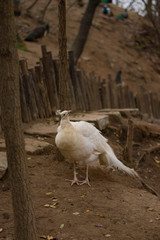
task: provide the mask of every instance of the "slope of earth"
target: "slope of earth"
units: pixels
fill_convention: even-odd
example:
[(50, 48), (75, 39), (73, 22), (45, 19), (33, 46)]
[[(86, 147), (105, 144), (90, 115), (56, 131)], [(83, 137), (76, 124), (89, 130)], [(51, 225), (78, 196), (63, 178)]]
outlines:
[[(113, 79), (115, 78), (117, 71), (122, 70), (122, 79), (124, 83), (129, 85), (135, 92), (139, 91), (141, 85), (148, 90), (159, 93), (160, 89), (159, 63), (160, 61), (156, 54), (156, 50), (152, 46), (148, 45), (148, 39), (142, 39), (140, 34), (146, 31), (145, 26), (150, 26), (146, 19), (133, 12), (129, 12), (129, 19), (122, 21), (116, 21), (116, 17), (123, 9), (111, 4), (110, 6), (114, 15), (113, 17), (109, 17), (102, 14), (102, 4), (97, 9), (92, 24), (87, 42), (83, 52), (79, 60), (78, 66), (83, 67), (87, 73), (94, 71), (96, 75), (106, 79), (110, 73)], [(30, 52), (19, 51), (20, 58), (27, 58), (30, 67), (34, 66), (41, 56), (41, 44), (45, 44), (48, 50), (52, 51), (54, 57), (58, 57), (58, 1), (52, 1), (48, 9), (44, 18), (44, 22), (50, 24), (51, 30), (49, 35), (33, 43), (26, 43), (27, 47)], [(46, 1), (39, 1), (27, 14), (26, 9), (32, 2), (23, 0), (22, 3), (22, 15), (16, 19), (20, 36), (23, 38), (36, 26), (40, 24), (39, 21), (42, 15), (42, 11), (46, 5)], [(75, 1), (67, 1), (67, 33), (68, 49), (71, 49), (72, 44), (78, 31), (79, 26), (87, 5), (87, 0), (84, 0), (85, 4), (84, 7), (78, 7)]]
[[(91, 186), (85, 185), (80, 186), (74, 185), (71, 187), (69, 182), (64, 180), (73, 178), (73, 165), (65, 161), (58, 161), (54, 141), (54, 136), (43, 140), (53, 144), (53, 150), (42, 152), (38, 155), (28, 155), (27, 160), (32, 197), (35, 209), (36, 217), (36, 223), (38, 230), (38, 239), (73, 240), (88, 240), (97, 239), (101, 240), (106, 239), (117, 240), (135, 240), (139, 239), (144, 240), (159, 240), (160, 232), (159, 224), (160, 220), (160, 202), (158, 198), (144, 189), (138, 180), (115, 172), (107, 172), (105, 168), (90, 168), (89, 175)], [(14, 240), (13, 235), (13, 217), (10, 187), (5, 177), (0, 183), (0, 240)], [(150, 154), (148, 159), (139, 164), (137, 171), (146, 182), (159, 191), (160, 187), (160, 180), (159, 171), (160, 161), (154, 159), (160, 157), (159, 152)], [(123, 131), (123, 126), (114, 125), (114, 131), (112, 126), (104, 134), (108, 136), (109, 142), (119, 159), (122, 160), (122, 151), (125, 143), (126, 135), (126, 131)], [(149, 137), (147, 131), (145, 136), (141, 131), (146, 125), (141, 124), (135, 135), (135, 144), (133, 161), (137, 161), (138, 152), (149, 147), (160, 143), (160, 140)], [(84, 169), (78, 168), (78, 179), (84, 177)], [(40, 138), (33, 134), (32, 138)], [(155, 125), (155, 130), (160, 128)]]
[[(90, 173), (91, 183), (92, 187), (86, 186), (75, 186), (71, 187), (69, 183), (65, 182), (65, 178), (71, 178), (73, 173), (71, 165), (65, 162), (58, 162), (54, 155), (45, 155), (43, 156), (35, 156), (29, 157), (28, 163), (32, 195), (35, 208), (39, 239), (40, 237), (49, 235), (55, 237), (55, 239), (75, 239), (79, 240), (104, 239), (108, 238), (114, 240), (119, 239), (132, 240), (130, 239), (153, 240), (158, 240), (160, 233), (159, 225), (160, 217), (160, 203), (157, 197), (139, 188), (139, 184), (130, 180), (129, 177), (124, 178), (121, 176), (115, 178), (106, 176), (103, 172), (95, 171)], [(0, 226), (3, 230), (0, 234), (0, 240), (4, 239), (13, 240), (13, 217), (11, 205), (11, 197), (10, 190), (7, 190), (5, 184), (0, 183), (1, 187), (0, 191), (1, 197), (0, 202), (1, 206), (0, 215)]]

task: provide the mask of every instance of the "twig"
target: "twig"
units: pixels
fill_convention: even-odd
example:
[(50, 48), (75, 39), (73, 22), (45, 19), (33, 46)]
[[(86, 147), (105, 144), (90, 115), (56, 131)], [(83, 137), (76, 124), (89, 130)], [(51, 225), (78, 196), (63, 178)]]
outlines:
[(66, 10), (66, 12), (71, 8), (74, 6), (77, 1), (78, 0), (76, 0), (71, 4), (70, 5)]
[(128, 125), (127, 138), (126, 145), (124, 149), (124, 159), (127, 161), (132, 163), (132, 151), (133, 147), (132, 144), (133, 140), (134, 128), (133, 122), (130, 118), (128, 121)]
[(27, 9), (27, 11), (31, 10), (35, 5), (38, 1), (39, 0), (35, 0)]
[(145, 189), (149, 192), (157, 196), (159, 199), (160, 201), (160, 194), (155, 191), (152, 187), (145, 183), (143, 179), (139, 176), (138, 177), (139, 179)]
[(146, 155), (151, 153), (160, 149), (160, 145), (156, 145), (156, 146), (151, 147), (147, 149), (143, 149), (143, 151), (144, 151), (140, 157), (137, 162), (136, 167), (137, 168), (140, 162), (145, 156)]
[(156, 145), (156, 146), (151, 147), (147, 149), (145, 149), (143, 150), (147, 153), (150, 153), (156, 151), (160, 149), (160, 145)]
[(43, 21), (45, 14), (48, 8), (52, 1), (53, 0), (49, 0), (44, 9), (42, 12), (42, 15), (40, 21)]

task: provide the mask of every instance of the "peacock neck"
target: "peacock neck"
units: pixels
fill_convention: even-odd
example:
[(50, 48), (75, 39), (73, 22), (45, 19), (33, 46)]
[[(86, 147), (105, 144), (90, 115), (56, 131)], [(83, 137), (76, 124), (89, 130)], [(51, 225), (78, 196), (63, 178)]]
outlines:
[(63, 129), (67, 127), (72, 127), (72, 125), (69, 120), (69, 117), (65, 118), (64, 119), (62, 118), (60, 122), (61, 128)]

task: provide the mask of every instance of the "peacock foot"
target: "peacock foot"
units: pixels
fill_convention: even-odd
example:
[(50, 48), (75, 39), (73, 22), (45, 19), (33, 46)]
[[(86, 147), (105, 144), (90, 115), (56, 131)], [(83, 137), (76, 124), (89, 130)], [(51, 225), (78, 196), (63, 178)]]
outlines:
[(72, 180), (67, 179), (65, 180), (71, 182), (71, 186), (75, 184), (80, 185), (80, 182), (77, 178)]
[(80, 182), (79, 185), (87, 184), (87, 185), (91, 186), (89, 180), (90, 179), (86, 179), (82, 181), (78, 181)]

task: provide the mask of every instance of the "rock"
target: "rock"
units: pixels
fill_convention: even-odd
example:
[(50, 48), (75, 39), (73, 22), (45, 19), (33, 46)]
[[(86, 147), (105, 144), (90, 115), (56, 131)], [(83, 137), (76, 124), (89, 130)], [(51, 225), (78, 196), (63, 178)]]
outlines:
[[(44, 152), (51, 151), (53, 149), (53, 145), (49, 143), (44, 141), (43, 138), (37, 139), (36, 139), (32, 137), (25, 137), (25, 149), (27, 153), (32, 155), (36, 154), (40, 154)], [(2, 139), (0, 145), (0, 149), (3, 145), (3, 149), (5, 149), (5, 143), (4, 139)], [(6, 153), (2, 152), (0, 152), (0, 153), (5, 155), (6, 157)], [(1, 158), (3, 159), (4, 158), (0, 157)], [(1, 163), (1, 159), (0, 160)]]
[(94, 124), (95, 126), (96, 127), (100, 130), (102, 130), (106, 128), (109, 123), (109, 118), (106, 114), (95, 112), (90, 112), (86, 113), (79, 113), (71, 115), (70, 118), (71, 121), (86, 121)]
[(6, 140), (2, 139), (0, 141), (0, 149), (1, 151), (5, 150), (5, 141)]
[(47, 136), (55, 136), (55, 135), (57, 131), (58, 124), (54, 124), (56, 123), (53, 121), (48, 121), (46, 122), (33, 124), (31, 127), (26, 128), (24, 132), (27, 134), (32, 135)]
[(1, 180), (4, 175), (8, 167), (7, 158), (6, 153), (4, 152), (0, 152), (0, 178)]
[(122, 117), (120, 112), (107, 112), (107, 114), (109, 118), (109, 123), (111, 124), (115, 123), (120, 124), (122, 124)]
[(26, 137), (25, 140), (25, 149), (27, 153), (32, 155), (36, 154), (40, 154), (44, 152), (49, 151), (53, 148), (53, 145), (47, 142), (40, 140), (39, 140), (32, 138)]

